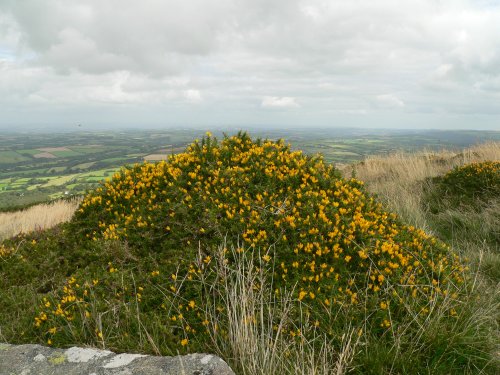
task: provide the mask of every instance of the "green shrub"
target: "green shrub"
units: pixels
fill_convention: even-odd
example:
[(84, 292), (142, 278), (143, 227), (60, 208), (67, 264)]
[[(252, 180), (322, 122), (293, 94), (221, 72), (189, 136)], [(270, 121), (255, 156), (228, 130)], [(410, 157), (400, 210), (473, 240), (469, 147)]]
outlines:
[(437, 212), (444, 207), (453, 209), (456, 208), (466, 208), (481, 209), (482, 204), (492, 199), (500, 197), (500, 162), (487, 161), (485, 162), (472, 163), (459, 167), (455, 168), (443, 176), (438, 177), (433, 180), (432, 186), (428, 197), (430, 207), (433, 212)]
[[(446, 246), (422, 232), (399, 222), (396, 216), (385, 212), (378, 203), (364, 193), (362, 183), (354, 179), (344, 181), (333, 167), (323, 163), (321, 159), (306, 157), (300, 152), (293, 152), (282, 142), (252, 141), (245, 133), (219, 141), (209, 136), (190, 146), (185, 153), (173, 156), (166, 162), (138, 165), (124, 169), (103, 186), (85, 198), (72, 225), (84, 236), (95, 241), (127, 241), (135, 257), (144, 256), (149, 253), (159, 254), (158, 272), (166, 260), (175, 256), (175, 272), (161, 275), (165, 290), (182, 294), (186, 302), (181, 306), (183, 331), (196, 333), (204, 330), (203, 323), (207, 318), (200, 309), (200, 282), (196, 276), (210, 268), (218, 245), (226, 238), (242, 252), (250, 251), (259, 253), (264, 263), (272, 267), (276, 293), (293, 286), (297, 303), (305, 306), (310, 323), (328, 334), (332, 334), (331, 324), (338, 309), (350, 309), (350, 319), (360, 324), (368, 315), (375, 330), (382, 334), (406, 314), (407, 306), (420, 306), (419, 314), (425, 319), (428, 301), (441, 298), (447, 293), (456, 293), (453, 286), (462, 283), (462, 267)], [(289, 336), (301, 335), (292, 327), (287, 327)], [(227, 253), (226, 263), (235, 261), (231, 253)], [(195, 260), (201, 250), (203, 257), (197, 264)], [(181, 341), (184, 345), (190, 334)]]
[[(464, 340), (451, 347), (423, 332), (435, 322), (453, 332), (462, 320), (464, 303), (469, 298), (467, 269), (445, 244), (420, 230), (403, 224), (366, 193), (361, 181), (342, 179), (333, 166), (291, 150), (281, 141), (253, 140), (244, 133), (218, 141), (209, 135), (167, 161), (154, 164), (146, 163), (125, 168), (85, 198), (71, 223), (63, 227), (56, 244), (47, 239), (29, 246), (27, 241), (16, 251), (6, 247), (0, 255), (10, 281), (17, 277), (6, 268), (32, 269), (39, 276), (38, 265), (53, 263), (58, 277), (51, 289), (37, 295), (40, 301), (33, 321), (40, 340), (55, 345), (89, 344), (120, 350), (130, 350), (165, 354), (214, 350), (235, 363), (245, 356), (250, 364), (257, 357), (272, 362), (278, 352), (312, 354), (323, 353), (334, 362), (334, 368), (347, 368), (352, 359), (361, 372), (375, 369), (405, 371), (418, 368), (423, 371), (433, 359), (432, 369), (437, 369), (462, 349), (472, 347), (466, 342), (472, 333), (454, 332)], [(490, 356), (474, 346), (457, 366), (462, 369), (484, 366)], [(297, 365), (286, 360), (282, 366), (266, 365), (270, 372), (293, 373)], [(245, 340), (274, 348), (271, 356), (254, 353), (257, 346), (242, 345)], [(413, 353), (411, 365), (401, 355), (406, 349)], [(368, 354), (355, 356), (357, 345), (363, 345)], [(381, 352), (379, 360), (370, 357), (370, 350)], [(44, 248), (51, 249), (44, 260), (40, 254)], [(419, 355), (415, 348), (426, 347)], [(316, 365), (327, 368), (324, 360)]]
[(487, 162), (474, 163), (455, 168), (443, 176), (437, 177), (430, 181), (427, 186), (423, 201), (430, 213), (429, 218), (433, 228), (441, 238), (452, 243), (473, 242), (480, 243), (484, 241), (496, 248), (500, 245), (500, 162), (487, 161)]

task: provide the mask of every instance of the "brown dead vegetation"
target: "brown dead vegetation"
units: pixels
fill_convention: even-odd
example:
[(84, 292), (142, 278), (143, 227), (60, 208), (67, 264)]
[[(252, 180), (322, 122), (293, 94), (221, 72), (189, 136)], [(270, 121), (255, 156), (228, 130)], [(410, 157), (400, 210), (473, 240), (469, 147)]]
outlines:
[(59, 200), (54, 202), (36, 205), (20, 211), (0, 213), (0, 240), (14, 236), (21, 233), (27, 233), (39, 230), (50, 228), (60, 223), (65, 222), (70, 220), (77, 208), (81, 199), (73, 199), (71, 200)]
[(487, 142), (459, 151), (444, 150), (440, 151), (426, 151), (410, 153), (397, 153), (386, 155), (371, 156), (359, 163), (341, 168), (345, 177), (354, 177), (365, 182), (369, 191), (378, 195), (391, 211), (398, 213), (403, 219), (412, 224), (422, 228), (428, 229), (427, 214), (422, 207), (423, 190), (427, 179), (442, 175), (455, 167), (475, 162), (490, 161), (500, 161), (500, 142)]

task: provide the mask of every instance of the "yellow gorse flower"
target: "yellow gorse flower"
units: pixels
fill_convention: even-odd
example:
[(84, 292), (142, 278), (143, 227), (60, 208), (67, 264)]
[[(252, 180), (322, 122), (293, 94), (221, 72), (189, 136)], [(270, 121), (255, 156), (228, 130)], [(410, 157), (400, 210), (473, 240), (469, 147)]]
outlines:
[[(234, 253), (241, 255), (247, 252), (263, 253), (259, 267), (272, 269), (276, 287), (295, 285), (295, 299), (311, 306), (311, 324), (322, 319), (319, 306), (330, 309), (366, 303), (382, 312), (373, 316), (381, 327), (388, 328), (392, 325), (388, 308), (422, 299), (422, 305), (443, 295), (445, 290), (463, 282), (462, 267), (457, 257), (452, 255), (446, 246), (420, 230), (403, 224), (364, 191), (363, 183), (354, 179), (344, 180), (332, 165), (326, 165), (320, 157), (312, 158), (292, 149), (282, 141), (253, 140), (245, 134), (225, 138), (219, 142), (208, 133), (201, 141), (196, 141), (183, 152), (158, 163), (144, 163), (125, 168), (84, 199), (76, 218), (92, 222), (86, 237), (113, 241), (121, 240), (146, 251), (168, 251), (169, 246), (180, 247), (193, 259), (171, 277), (160, 278), (159, 271), (148, 271), (156, 283), (165, 282), (168, 293), (181, 294), (206, 271), (221, 262), (210, 250), (225, 237), (240, 241)], [(194, 308), (202, 305), (190, 294), (181, 309), (186, 315), (185, 320), (190, 320), (190, 334), (207, 319)], [(224, 253), (224, 264), (234, 261), (234, 255)], [(184, 346), (189, 342), (185, 338), (180, 344)], [(429, 285), (429, 277), (437, 283)]]

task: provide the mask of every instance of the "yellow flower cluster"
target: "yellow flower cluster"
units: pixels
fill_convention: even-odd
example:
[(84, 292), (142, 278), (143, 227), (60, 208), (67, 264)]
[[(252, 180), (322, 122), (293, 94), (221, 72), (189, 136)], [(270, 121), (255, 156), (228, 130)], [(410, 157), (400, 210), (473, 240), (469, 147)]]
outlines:
[(440, 203), (450, 201), (451, 206), (476, 206), (477, 201), (487, 201), (492, 198), (494, 199), (500, 195), (500, 162), (496, 161), (484, 161), (465, 165), (456, 168), (450, 171), (441, 178), (436, 178), (437, 188), (435, 193), (436, 197), (435, 200), (438, 207)]
[(53, 297), (44, 297), (39, 305), (38, 314), (34, 319), (34, 326), (38, 329), (42, 330), (50, 342), (55, 342), (56, 335), (64, 335), (65, 331), (81, 330), (87, 327), (88, 334), (98, 340), (103, 340), (103, 331), (98, 327), (99, 321), (96, 316), (99, 311), (99, 299), (103, 296), (102, 292), (107, 293), (104, 302), (112, 300), (128, 302), (133, 301), (138, 303), (142, 302), (142, 294), (144, 289), (141, 285), (134, 288), (112, 281), (118, 279), (122, 282), (123, 275), (116, 275), (117, 269), (109, 262), (107, 269), (109, 279), (104, 281), (97, 279), (84, 280), (73, 277), (68, 278), (60, 291)]
[(4, 258), (8, 257), (13, 254), (14, 250), (12, 247), (5, 246), (4, 244), (0, 244), (0, 258)]
[(500, 173), (500, 162), (496, 161), (484, 161), (482, 162), (476, 162), (464, 165), (449, 172), (445, 176), (445, 178), (458, 174), (462, 173), (469, 177), (475, 177), (481, 175), (494, 175)]
[[(447, 292), (448, 287), (462, 282), (462, 267), (457, 257), (451, 254), (447, 246), (418, 229), (401, 224), (395, 215), (384, 211), (381, 205), (365, 193), (362, 181), (342, 179), (333, 166), (323, 163), (322, 159), (306, 157), (299, 151), (292, 152), (283, 141), (253, 140), (244, 133), (218, 141), (210, 135), (188, 147), (186, 151), (156, 164), (146, 163), (122, 170), (100, 188), (86, 197), (81, 205), (77, 218), (91, 229), (85, 234), (91, 239), (124, 240), (139, 249), (168, 252), (169, 248), (183, 246), (188, 254), (197, 254), (199, 244), (207, 249), (214, 248), (225, 237), (242, 240), (241, 251), (265, 250), (261, 258), (265, 264), (274, 264), (275, 280), (282, 286), (296, 286), (296, 299), (319, 309), (371, 303), (380, 311), (380, 324), (387, 329), (393, 307), (421, 300), (423, 305)], [(189, 280), (211, 264), (209, 254), (202, 264), (190, 263), (185, 272)], [(171, 292), (180, 293), (181, 280), (167, 278)], [(321, 313), (311, 314), (312, 321), (321, 320)], [(194, 305), (184, 304), (183, 309), (197, 311)], [(203, 321), (207, 318), (198, 312), (192, 316)], [(187, 322), (186, 326), (194, 327), (194, 322)]]
[(486, 161), (482, 162), (479, 162), (467, 164), (449, 171), (442, 179), (444, 184), (450, 185), (449, 187), (452, 193), (455, 189), (459, 189), (461, 193), (468, 195), (474, 195), (483, 193), (482, 191), (488, 192), (500, 193), (500, 162), (496, 161)]
[(80, 285), (74, 277), (70, 277), (63, 287), (62, 293), (59, 299), (51, 302), (48, 298), (43, 298), (38, 316), (35, 319), (35, 327), (41, 329), (47, 325), (51, 328), (46, 329), (46, 333), (49, 337), (48, 341), (52, 342), (53, 336), (59, 331), (63, 331), (63, 326), (75, 319), (75, 314), (83, 312), (84, 318), (90, 318), (90, 312), (89, 293), (93, 286), (99, 282), (95, 279), (95, 284), (87, 285), (89, 284)]

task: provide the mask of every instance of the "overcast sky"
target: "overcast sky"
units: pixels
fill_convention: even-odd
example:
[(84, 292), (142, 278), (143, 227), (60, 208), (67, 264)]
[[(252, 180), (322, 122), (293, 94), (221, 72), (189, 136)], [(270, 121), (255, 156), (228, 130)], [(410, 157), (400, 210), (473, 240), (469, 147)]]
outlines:
[(73, 127), (80, 123), (86, 126), (160, 126), (214, 125), (307, 126), (346, 126), (396, 128), (500, 129), (500, 0), (140, 0), (0, 0), (0, 127), (29, 125)]

